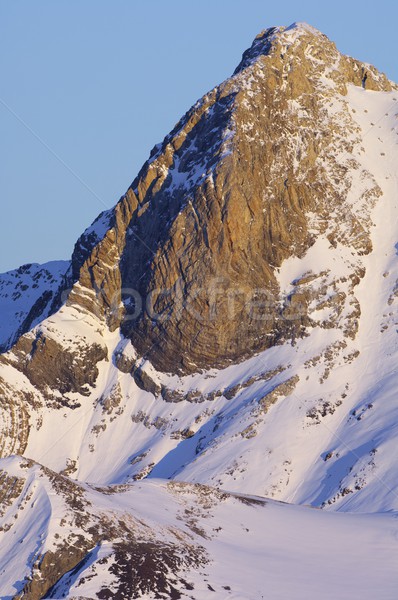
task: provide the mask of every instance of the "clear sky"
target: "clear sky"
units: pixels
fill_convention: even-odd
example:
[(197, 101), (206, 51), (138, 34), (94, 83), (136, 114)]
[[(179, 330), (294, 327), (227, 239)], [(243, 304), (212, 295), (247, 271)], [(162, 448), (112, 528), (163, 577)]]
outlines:
[(288, 25), (294, 21), (306, 21), (326, 33), (344, 53), (374, 64), (398, 82), (398, 4), (394, 1), (336, 1), (197, 0), (0, 0), (0, 199), (1, 205), (0, 272), (27, 263), (69, 258), (77, 237), (101, 211), (113, 205), (126, 190), (155, 144), (162, 140), (184, 112), (203, 94), (232, 73), (243, 52), (262, 29), (275, 25)]

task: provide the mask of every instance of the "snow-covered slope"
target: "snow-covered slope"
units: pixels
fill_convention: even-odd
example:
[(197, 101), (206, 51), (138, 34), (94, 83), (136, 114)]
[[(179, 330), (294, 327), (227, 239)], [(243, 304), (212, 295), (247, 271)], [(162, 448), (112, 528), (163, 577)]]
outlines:
[[(4, 508), (0, 547), (6, 598), (24, 589), (26, 598), (53, 597), (117, 598), (206, 597), (215, 589), (214, 598), (395, 598), (397, 545), (398, 478), (395, 450), (398, 419), (397, 387), (398, 203), (398, 90), (372, 67), (341, 56), (322, 35), (302, 24), (261, 33), (231, 79), (201, 100), (154, 152), (141, 175), (113, 211), (105, 213), (79, 239), (73, 261), (73, 289), (61, 309), (36, 323), (0, 359), (0, 455), (22, 454), (29, 459), (2, 459)], [(247, 295), (258, 289), (258, 273), (248, 258), (266, 252), (271, 299), (257, 323), (269, 320), (259, 339), (271, 338), (254, 352), (253, 337), (247, 353), (241, 328), (225, 326), (228, 310), (219, 321), (197, 321), (223, 342), (204, 352), (208, 360), (237, 331), (240, 360), (220, 355), (209, 367), (193, 368), (204, 339), (191, 319), (198, 305), (189, 304), (194, 279), (181, 247), (195, 257), (194, 269), (222, 267), (209, 260), (217, 239), (229, 276), (225, 295), (237, 282)], [(155, 321), (136, 328), (126, 307), (126, 284), (146, 270), (168, 285), (166, 299), (177, 293), (182, 278), (182, 303), (169, 331)], [(188, 127), (195, 130), (195, 145), (210, 164), (205, 187), (195, 163), (192, 145), (181, 151)], [(275, 90), (279, 113), (264, 124), (253, 110)], [(254, 179), (252, 195), (233, 212), (228, 212), (237, 187), (242, 191)], [(174, 221), (168, 241), (157, 229), (166, 207)], [(139, 253), (143, 243), (157, 241), (156, 260)], [(265, 250), (255, 235), (264, 226), (264, 213), (270, 222)], [(314, 100), (300, 74), (304, 64), (309, 71), (308, 79), (318, 93)], [(200, 134), (219, 124), (212, 131), (211, 157)], [(265, 304), (252, 303), (246, 331), (253, 335), (253, 312)], [(233, 91), (235, 111), (225, 110), (225, 91)], [(267, 497), (274, 501), (238, 499), (239, 493)], [(265, 187), (253, 169), (265, 168)], [(127, 580), (136, 594), (120, 591)], [(219, 214), (215, 199), (218, 193), (224, 204)], [(175, 356), (175, 369), (161, 368)], [(202, 234), (198, 255), (190, 253)], [(238, 321), (245, 308), (244, 304), (232, 316)], [(46, 569), (43, 581), (35, 561)], [(195, 330), (184, 353), (184, 339)], [(327, 509), (321, 511), (277, 502)], [(238, 571), (243, 559), (246, 577)], [(173, 310), (165, 299), (162, 310)], [(59, 566), (51, 553), (62, 556)]]
[(4, 530), (0, 547), (1, 597), (9, 599), (24, 590), (20, 597), (71, 598), (112, 598), (118, 600), (134, 598), (192, 598), (199, 600), (210, 598), (249, 600), (265, 598), (308, 600), (393, 598), (398, 584), (397, 562), (398, 558), (398, 522), (395, 515), (353, 515), (324, 512), (244, 495), (227, 494), (204, 486), (151, 480), (118, 487), (98, 488), (74, 484), (68, 479), (24, 459), (2, 459), (0, 469), (6, 469), (7, 481), (1, 471), (3, 487), (9, 494), (0, 505)]

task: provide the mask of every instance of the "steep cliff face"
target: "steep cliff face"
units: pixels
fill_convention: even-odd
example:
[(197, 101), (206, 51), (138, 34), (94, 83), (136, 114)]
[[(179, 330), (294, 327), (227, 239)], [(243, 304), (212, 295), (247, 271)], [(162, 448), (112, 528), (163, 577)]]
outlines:
[[(124, 335), (130, 337), (138, 351), (161, 370), (186, 372), (239, 360), (257, 351), (301, 334), (310, 320), (304, 303), (300, 301), (300, 315), (295, 310), (296, 299), (281, 296), (276, 274), (285, 258), (304, 255), (321, 233), (333, 244), (340, 243), (351, 247), (359, 256), (371, 251), (369, 212), (381, 191), (354, 152), (362, 144), (358, 129), (345, 98), (349, 84), (381, 91), (391, 91), (391, 83), (373, 68), (341, 55), (325, 36), (302, 23), (287, 28), (271, 28), (258, 36), (231, 78), (207, 94), (187, 113), (152, 155), (114, 211), (111, 227), (85, 260), (79, 272), (79, 284), (68, 300), (105, 315), (111, 330), (121, 325)], [(364, 193), (347, 205), (347, 197), (355, 179), (367, 180)], [(357, 282), (362, 277), (358, 267)]]
[[(77, 242), (65, 287), (73, 286), (66, 304), (103, 319), (112, 332), (120, 326), (124, 336), (131, 339), (140, 356), (151, 361), (159, 370), (184, 373), (212, 366), (221, 367), (281, 342), (301, 336), (312, 322), (308, 308), (311, 298), (301, 292), (285, 295), (278, 280), (278, 270), (287, 257), (301, 257), (322, 234), (335, 246), (339, 244), (352, 248), (358, 259), (353, 261), (351, 282), (335, 298), (335, 311), (338, 318), (344, 311), (344, 299), (355, 307), (354, 288), (364, 274), (358, 258), (371, 250), (369, 214), (381, 190), (360, 160), (361, 136), (346, 98), (349, 84), (371, 90), (390, 91), (393, 85), (374, 68), (341, 55), (325, 35), (302, 23), (286, 28), (272, 28), (260, 33), (231, 78), (201, 98), (155, 150), (115, 209), (102, 213)], [(355, 335), (357, 309), (343, 326)], [(355, 184), (360, 179), (362, 192)]]

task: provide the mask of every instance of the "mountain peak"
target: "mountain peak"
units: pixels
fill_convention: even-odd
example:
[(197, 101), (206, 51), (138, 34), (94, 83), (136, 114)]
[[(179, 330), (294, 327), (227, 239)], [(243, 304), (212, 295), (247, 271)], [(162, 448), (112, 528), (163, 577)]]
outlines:
[(324, 34), (314, 27), (309, 24), (305, 22), (295, 21), (297, 22), (294, 22), (290, 25), (284, 28), (282, 26), (282, 30), (285, 32), (303, 32), (310, 33), (314, 35), (323, 36)]
[(272, 50), (277, 47), (279, 42), (284, 51), (300, 40), (304, 37), (312, 38), (317, 37), (327, 41), (330, 43), (326, 35), (310, 25), (304, 22), (295, 22), (288, 26), (274, 26), (261, 31), (255, 38), (251, 46), (243, 54), (241, 62), (236, 69), (234, 74), (238, 73), (254, 62), (259, 56), (272, 54)]
[(284, 39), (288, 39), (292, 40), (302, 35), (309, 35), (316, 36), (326, 38), (327, 36), (317, 29), (309, 24), (305, 22), (296, 21), (287, 26), (276, 26), (268, 28), (264, 30), (257, 35), (255, 39), (262, 38), (265, 33), (274, 37), (275, 39), (283, 36)]

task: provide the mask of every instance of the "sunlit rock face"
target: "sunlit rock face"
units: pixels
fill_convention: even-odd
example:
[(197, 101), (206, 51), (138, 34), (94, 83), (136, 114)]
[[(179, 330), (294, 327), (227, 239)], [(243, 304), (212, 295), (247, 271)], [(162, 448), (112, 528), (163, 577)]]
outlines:
[[(302, 335), (311, 320), (309, 294), (298, 291), (287, 297), (279, 290), (278, 271), (285, 258), (304, 255), (321, 234), (332, 244), (350, 246), (357, 257), (371, 251), (369, 211), (381, 192), (372, 175), (363, 168), (355, 151), (361, 147), (361, 136), (346, 98), (348, 84), (375, 90), (391, 91), (391, 83), (375, 69), (340, 54), (326, 36), (302, 23), (286, 28), (271, 28), (261, 33), (245, 53), (233, 76), (200, 99), (158, 146), (110, 217), (110, 227), (79, 269), (79, 289), (69, 299), (104, 314), (111, 329), (121, 325), (123, 333), (132, 340), (139, 353), (163, 371), (187, 372), (211, 366), (222, 366), (280, 342)], [(336, 320), (343, 311), (345, 301), (355, 306), (353, 290), (364, 272), (353, 256), (353, 278), (335, 299)], [(357, 178), (367, 181), (353, 203), (346, 200)], [(347, 318), (344, 326), (354, 332), (356, 325)]]

